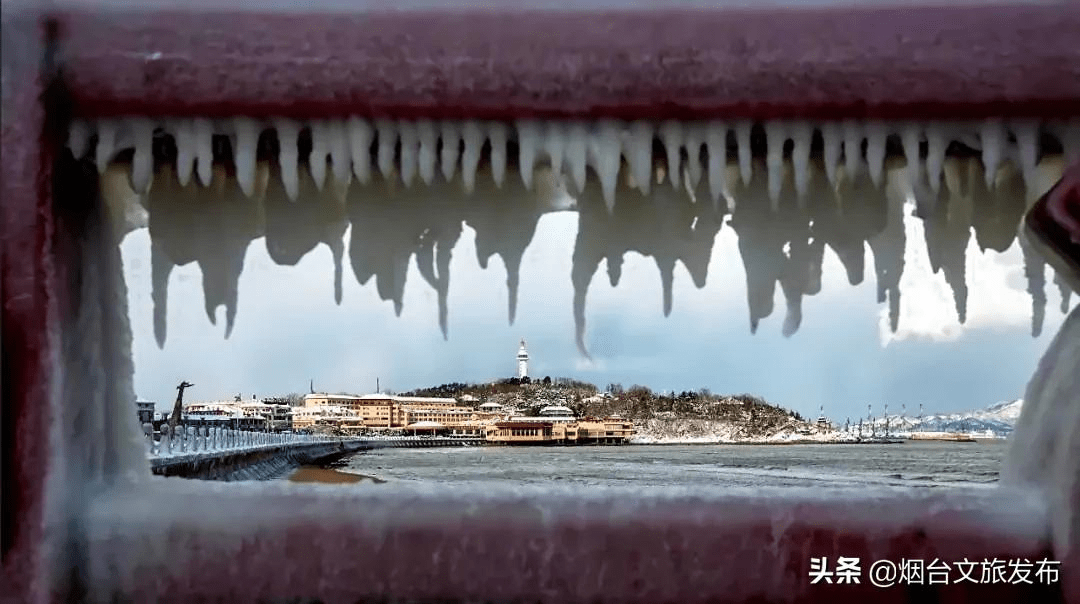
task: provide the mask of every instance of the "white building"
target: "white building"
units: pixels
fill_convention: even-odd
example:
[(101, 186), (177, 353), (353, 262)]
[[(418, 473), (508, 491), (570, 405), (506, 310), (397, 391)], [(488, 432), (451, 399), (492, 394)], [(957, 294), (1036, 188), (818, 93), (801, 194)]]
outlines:
[(520, 342), (520, 346), (517, 355), (517, 360), (518, 378), (520, 379), (528, 376), (528, 362), (529, 356), (526, 347), (526, 343), (523, 338)]

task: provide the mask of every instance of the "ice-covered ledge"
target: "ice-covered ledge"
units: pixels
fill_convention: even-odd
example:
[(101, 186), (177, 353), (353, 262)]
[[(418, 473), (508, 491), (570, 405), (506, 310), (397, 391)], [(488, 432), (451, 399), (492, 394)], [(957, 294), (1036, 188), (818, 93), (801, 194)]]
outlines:
[[(1080, 572), (1075, 567), (1080, 561), (1080, 307), (1076, 307), (1067, 319), (1042, 359), (1025, 393), (1025, 406), (1017, 424), (1001, 475), (1002, 483), (1043, 493), (1048, 500), (1055, 557), (1069, 561), (1071, 572), (1065, 577), (1074, 594), (1080, 594)], [(1080, 172), (1078, 165), (1072, 174)]]
[[(315, 597), (324, 602), (403, 601), (684, 602), (730, 600), (796, 601), (826, 596), (824, 589), (851, 601), (908, 601), (904, 587), (885, 591), (871, 586), (809, 586), (809, 557), (861, 556), (865, 573), (873, 559), (1041, 559), (1050, 555), (1044, 505), (1030, 491), (991, 489), (936, 491), (894, 490), (853, 491), (609, 488), (584, 490), (541, 488), (471, 490), (465, 487), (414, 487), (392, 483), (361, 489), (280, 482), (232, 484), (156, 479), (135, 489), (116, 488), (97, 497), (86, 512), (88, 582), (95, 597), (106, 602), (118, 593), (133, 601), (306, 601)], [(952, 601), (1007, 594), (1025, 601), (1053, 601), (1053, 595), (998, 585), (957, 584), (940, 591)]]

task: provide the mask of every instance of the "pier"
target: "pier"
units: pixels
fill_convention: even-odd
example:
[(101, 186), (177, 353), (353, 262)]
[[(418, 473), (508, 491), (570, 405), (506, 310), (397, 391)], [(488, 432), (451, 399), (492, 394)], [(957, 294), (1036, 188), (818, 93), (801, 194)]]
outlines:
[(246, 431), (215, 427), (177, 427), (171, 435), (167, 429), (156, 437), (148, 425), (144, 429), (151, 471), (157, 475), (230, 481), (239, 480), (258, 480), (276, 478), (301, 465), (326, 462), (354, 452), (379, 448), (405, 448), (461, 446), (479, 446), (485, 444), (484, 438), (472, 437), (389, 436), (352, 437)]

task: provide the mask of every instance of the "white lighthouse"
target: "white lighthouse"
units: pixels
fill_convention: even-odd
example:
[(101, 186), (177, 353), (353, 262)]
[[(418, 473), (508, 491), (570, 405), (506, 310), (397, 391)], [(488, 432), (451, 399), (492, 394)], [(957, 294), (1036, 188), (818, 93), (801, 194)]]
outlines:
[(520, 342), (519, 350), (517, 354), (517, 365), (518, 377), (519, 379), (527, 377), (528, 373), (528, 362), (529, 356), (526, 347), (526, 343), (523, 338)]

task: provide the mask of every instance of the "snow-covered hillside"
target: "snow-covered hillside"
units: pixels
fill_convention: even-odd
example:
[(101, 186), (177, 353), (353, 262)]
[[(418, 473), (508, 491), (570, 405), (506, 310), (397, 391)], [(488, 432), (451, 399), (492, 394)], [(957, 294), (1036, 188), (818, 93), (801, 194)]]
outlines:
[[(986, 436), (1005, 437), (1011, 434), (1022, 410), (1023, 399), (999, 402), (983, 409), (972, 411), (926, 415), (922, 417), (902, 417), (892, 414), (888, 419), (889, 434), (900, 434), (912, 432), (944, 432), (969, 434), (975, 436)], [(874, 430), (884, 431), (887, 418), (877, 416), (874, 420)], [(863, 423), (864, 430), (868, 429), (870, 423), (864, 418)]]
[[(827, 432), (811, 424), (791, 420), (785, 424), (775, 425), (766, 431), (756, 430), (750, 433), (745, 422), (734, 422), (721, 420), (675, 419), (640, 420), (635, 426), (637, 433), (632, 442), (643, 444), (660, 443), (734, 443), (757, 442), (767, 443), (796, 442), (843, 442), (855, 440), (858, 421), (851, 423), (849, 432), (844, 431), (844, 423), (833, 420), (835, 431)], [(1023, 400), (1001, 402), (976, 411), (926, 415), (920, 418), (891, 415), (888, 419), (888, 435), (895, 437), (904, 437), (913, 433), (961, 433), (976, 437), (1005, 438), (1011, 433), (1022, 409)], [(874, 435), (883, 437), (886, 432), (886, 418), (877, 417), (872, 431), (870, 421), (863, 419), (862, 434), (864, 438)]]

